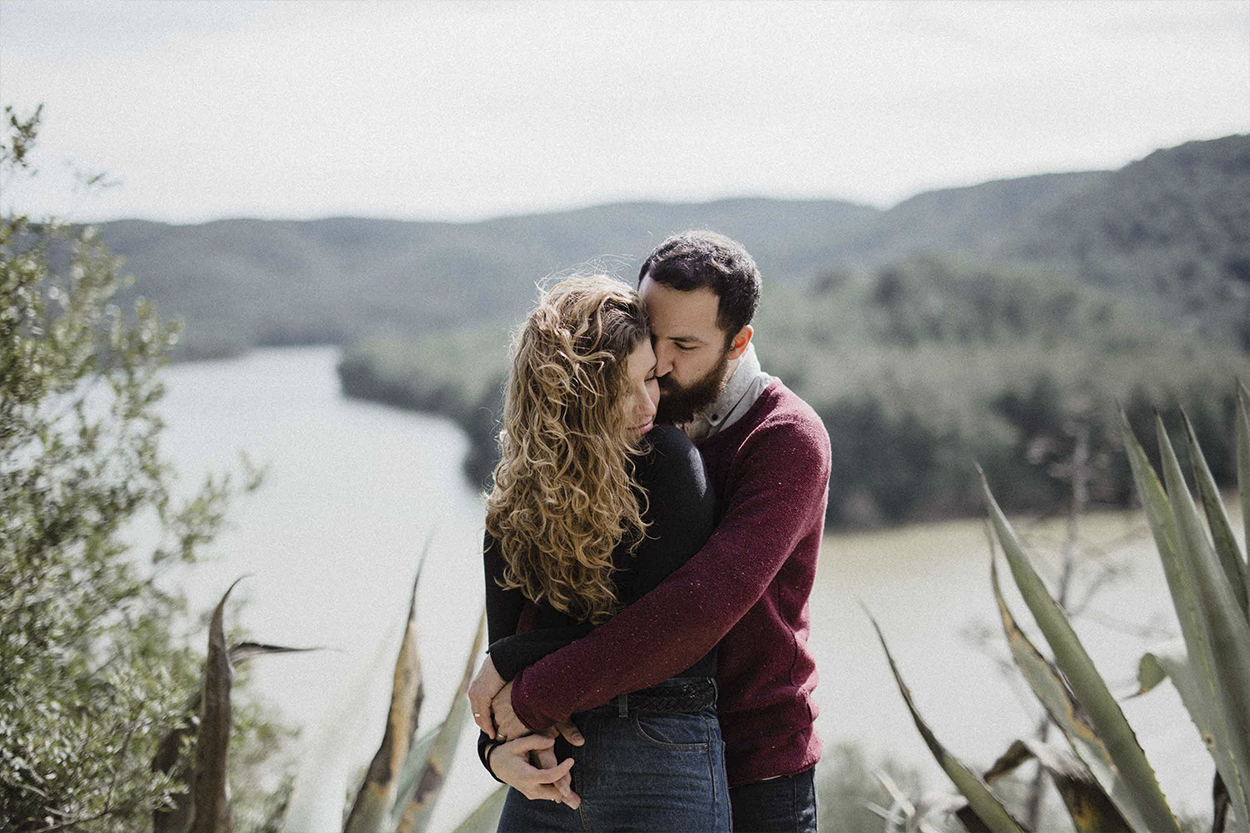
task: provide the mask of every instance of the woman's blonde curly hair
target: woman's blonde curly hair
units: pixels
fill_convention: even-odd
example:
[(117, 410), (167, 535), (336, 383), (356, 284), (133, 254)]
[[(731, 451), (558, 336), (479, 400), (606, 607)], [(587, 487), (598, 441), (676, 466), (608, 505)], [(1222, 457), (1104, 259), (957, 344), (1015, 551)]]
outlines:
[(622, 405), (628, 386), (627, 358), (649, 334), (649, 319), (638, 293), (624, 283), (603, 275), (566, 278), (546, 291), (515, 336), (499, 441), (502, 454), (487, 501), (486, 528), (498, 542), (505, 565), (502, 587), (520, 589), (532, 602), (544, 601), (577, 620), (599, 624), (619, 609), (612, 576), (614, 547), (625, 539), (635, 548), (645, 530), (639, 499), (633, 490), (631, 454), (640, 450), (628, 431), (628, 418)]

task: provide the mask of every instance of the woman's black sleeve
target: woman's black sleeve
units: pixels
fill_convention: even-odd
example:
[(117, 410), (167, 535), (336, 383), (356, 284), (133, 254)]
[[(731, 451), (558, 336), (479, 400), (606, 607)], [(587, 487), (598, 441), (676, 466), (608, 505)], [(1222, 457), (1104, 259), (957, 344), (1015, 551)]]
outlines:
[(555, 628), (541, 628), (505, 637), (490, 645), (488, 651), (501, 678), (509, 682), (522, 670), (589, 633), (593, 627), (589, 623)]
[[(505, 590), (498, 584), (503, 575), (504, 563), (496, 540), (487, 532), (485, 536), (483, 550), (487, 628), (489, 641), (493, 644), (504, 637), (514, 635), (525, 599), (519, 590)], [(499, 780), (489, 765), (489, 753), (499, 742), (491, 740), (485, 733), (479, 733), (478, 752), (480, 761), (495, 780)]]

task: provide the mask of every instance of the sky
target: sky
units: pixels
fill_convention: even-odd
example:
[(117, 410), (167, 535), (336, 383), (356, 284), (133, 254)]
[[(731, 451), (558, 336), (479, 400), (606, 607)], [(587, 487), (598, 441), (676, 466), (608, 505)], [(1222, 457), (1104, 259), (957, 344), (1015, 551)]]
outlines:
[[(1117, 168), (1162, 147), (1250, 131), (1250, 0), (1006, 0), (830, 0), (826, 2), (398, 2), (130, 0), (0, 0), (0, 100), (24, 113), (44, 104), (35, 178), (0, 181), (0, 209), (86, 221), (136, 217), (185, 224), (229, 217), (305, 219), (340, 215), (461, 221), (627, 200), (697, 201), (738, 196), (847, 199), (885, 208), (922, 191), (1045, 172)], [(76, 173), (107, 173), (111, 187), (84, 192)]]

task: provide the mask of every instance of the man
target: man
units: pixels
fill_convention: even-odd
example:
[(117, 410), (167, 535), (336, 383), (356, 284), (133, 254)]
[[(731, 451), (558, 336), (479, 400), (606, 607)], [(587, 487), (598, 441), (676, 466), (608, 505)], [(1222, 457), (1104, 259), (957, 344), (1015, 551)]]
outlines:
[(808, 603), (821, 542), (831, 467), (828, 435), (814, 410), (776, 379), (762, 372), (755, 354), (750, 323), (759, 303), (760, 279), (756, 265), (742, 245), (711, 231), (689, 231), (667, 239), (650, 255), (640, 270), (639, 289), (651, 316), (661, 396), (657, 421), (681, 424), (700, 449), (717, 496), (719, 524), (702, 550), (655, 589), (583, 638), (530, 666), (488, 700), (502, 681), (476, 680), (470, 694), (478, 724), (488, 733), (512, 737), (566, 723), (572, 714), (658, 683), (688, 667), (720, 642), (718, 710), (721, 722), (735, 831), (815, 831), (816, 815), (813, 771), (822, 747), (813, 725), (818, 710), (810, 698), (818, 676), (806, 642), (809, 629)]

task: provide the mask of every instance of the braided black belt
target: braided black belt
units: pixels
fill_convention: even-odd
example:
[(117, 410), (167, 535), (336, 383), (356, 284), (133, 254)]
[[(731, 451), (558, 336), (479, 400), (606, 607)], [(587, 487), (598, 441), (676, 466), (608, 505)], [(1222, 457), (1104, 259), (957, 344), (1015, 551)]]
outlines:
[(712, 678), (691, 678), (688, 682), (684, 681), (679, 684), (669, 684), (622, 695), (613, 699), (612, 704), (616, 706), (621, 716), (626, 716), (630, 711), (641, 712), (676, 713), (697, 712), (714, 705), (716, 701), (716, 687)]

